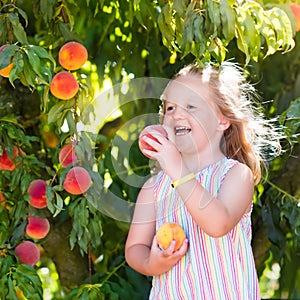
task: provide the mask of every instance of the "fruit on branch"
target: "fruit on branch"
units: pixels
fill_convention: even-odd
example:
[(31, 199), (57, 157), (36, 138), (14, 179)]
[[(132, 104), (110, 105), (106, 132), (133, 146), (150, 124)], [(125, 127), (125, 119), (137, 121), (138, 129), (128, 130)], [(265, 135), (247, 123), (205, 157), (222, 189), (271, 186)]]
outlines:
[(5, 170), (12, 171), (14, 170), (16, 166), (15, 159), (18, 157), (19, 153), (19, 149), (15, 146), (14, 145), (13, 157), (12, 159), (9, 157), (5, 149), (3, 149), (3, 152), (1, 156), (0, 157), (0, 170)]
[(82, 167), (78, 166), (70, 169), (66, 175), (63, 185), (64, 189), (71, 194), (77, 195), (86, 192), (90, 187), (92, 183), (91, 178), (87, 170)]
[(5, 195), (0, 190), (0, 204), (3, 208), (4, 207), (8, 210), (10, 210), (10, 207), (8, 203), (7, 205), (7, 199)]
[(167, 132), (163, 127), (162, 125), (150, 125), (146, 127), (145, 127), (140, 134), (139, 137), (138, 141), (139, 147), (141, 151), (145, 156), (150, 157), (149, 155), (144, 153), (144, 150), (148, 150), (155, 151), (155, 149), (143, 140), (143, 137), (146, 136), (152, 139), (157, 142), (159, 141), (151, 134), (154, 134), (156, 132), (162, 135), (167, 138), (168, 136)]
[(296, 25), (296, 29), (294, 30), (299, 31), (300, 29), (300, 5), (295, 3), (291, 3), (290, 6), (290, 7), (295, 18)]
[(54, 96), (59, 99), (64, 100), (68, 100), (74, 97), (78, 91), (79, 87), (79, 85), (76, 79), (72, 73), (65, 71), (61, 71), (54, 76), (50, 84), (50, 90), (53, 95)]
[(47, 183), (44, 180), (40, 179), (36, 179), (38, 180), (34, 180), (30, 183), (27, 191), (30, 197), (30, 205), (36, 208), (43, 208), (47, 207), (47, 203), (46, 190)]
[[(13, 68), (14, 64), (12, 61), (10, 64), (9, 64), (5, 67), (0, 70), (0, 75), (4, 77), (8, 78), (11, 70)], [(0, 53), (9, 45), (7, 44), (3, 45), (0, 48)]]
[(175, 246), (174, 251), (177, 251), (181, 246), (186, 237), (185, 233), (181, 226), (179, 224), (171, 222), (169, 222), (160, 226), (158, 230), (157, 231), (156, 236), (158, 243), (159, 247), (163, 249), (167, 249), (170, 245), (170, 244), (173, 240), (177, 242)]
[(30, 241), (23, 241), (25, 242), (21, 242), (15, 249), (15, 253), (17, 257), (18, 255), (21, 264), (26, 264), (32, 266), (33, 266), (39, 261), (40, 257), (40, 251), (36, 244)]
[(77, 42), (72, 41), (65, 44), (60, 48), (58, 56), (59, 63), (60, 63), (62, 67), (68, 70), (76, 70), (80, 68), (84, 65), (88, 58), (88, 53), (85, 47), (81, 44)]
[(71, 144), (67, 145), (66, 145), (61, 148), (59, 154), (59, 161), (63, 168), (67, 167), (70, 164), (74, 162), (78, 159), (75, 152), (75, 146)]
[(28, 219), (28, 223), (26, 227), (26, 234), (30, 237), (36, 239), (41, 239), (45, 237), (48, 233), (50, 229), (50, 224), (47, 218), (37, 217), (33, 216), (29, 216)]

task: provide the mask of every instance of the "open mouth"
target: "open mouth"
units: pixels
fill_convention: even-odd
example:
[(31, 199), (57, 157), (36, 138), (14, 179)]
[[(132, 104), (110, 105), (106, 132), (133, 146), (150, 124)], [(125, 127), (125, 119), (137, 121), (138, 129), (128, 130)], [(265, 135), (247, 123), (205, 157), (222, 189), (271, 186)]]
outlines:
[(181, 127), (175, 127), (175, 135), (178, 136), (189, 134), (191, 131), (191, 129), (187, 127), (183, 127), (183, 126)]

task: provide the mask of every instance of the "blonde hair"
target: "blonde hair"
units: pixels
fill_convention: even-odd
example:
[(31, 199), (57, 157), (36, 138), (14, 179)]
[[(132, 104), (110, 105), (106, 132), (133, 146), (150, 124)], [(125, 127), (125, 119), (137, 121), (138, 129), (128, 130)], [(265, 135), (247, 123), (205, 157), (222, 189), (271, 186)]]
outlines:
[(230, 62), (225, 62), (219, 67), (215, 67), (209, 64), (205, 67), (201, 67), (196, 63), (188, 65), (179, 71), (174, 77), (174, 79), (180, 76), (195, 75), (199, 76), (202, 81), (207, 83), (213, 94), (215, 104), (223, 116), (230, 121), (231, 125), (225, 130), (221, 147), (225, 155), (249, 166), (254, 176), (255, 183), (259, 182), (261, 178), (262, 170), (267, 160), (279, 154), (281, 148), (279, 142), (280, 134), (278, 128), (273, 124), (273, 120), (269, 120), (265, 119), (264, 114), (259, 111), (258, 100), (259, 98), (252, 84), (248, 83), (243, 75), (243, 69)]

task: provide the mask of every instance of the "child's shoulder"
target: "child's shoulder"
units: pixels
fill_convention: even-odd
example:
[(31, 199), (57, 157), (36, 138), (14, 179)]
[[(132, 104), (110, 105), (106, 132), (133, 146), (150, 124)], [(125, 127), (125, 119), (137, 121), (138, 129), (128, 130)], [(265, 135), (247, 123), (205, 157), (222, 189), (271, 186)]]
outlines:
[(226, 158), (225, 167), (226, 172), (224, 174), (224, 178), (226, 174), (227, 176), (226, 177), (229, 177), (237, 179), (242, 179), (241, 176), (245, 179), (249, 180), (253, 180), (253, 173), (249, 166), (237, 160), (230, 158)]

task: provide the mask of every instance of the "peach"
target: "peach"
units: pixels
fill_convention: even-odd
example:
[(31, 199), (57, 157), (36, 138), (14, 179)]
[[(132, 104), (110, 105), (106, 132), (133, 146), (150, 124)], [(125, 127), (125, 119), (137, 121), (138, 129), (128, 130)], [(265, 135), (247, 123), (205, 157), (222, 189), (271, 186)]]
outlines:
[(0, 191), (0, 204), (1, 206), (7, 208), (5, 209), (10, 210), (10, 207), (8, 203), (7, 205), (7, 199), (3, 192)]
[(300, 29), (300, 5), (295, 3), (291, 3), (290, 6), (290, 7), (295, 18), (296, 24), (296, 29), (294, 30), (299, 31)]
[(27, 191), (30, 196), (30, 205), (36, 208), (43, 208), (47, 207), (46, 188), (47, 184), (44, 180), (40, 179), (36, 179), (38, 180), (34, 180), (30, 183)]
[(77, 161), (77, 157), (75, 151), (75, 146), (71, 144), (67, 145), (66, 145), (61, 148), (59, 154), (59, 161), (63, 168), (67, 167), (70, 164), (76, 161)]
[(27, 235), (32, 238), (37, 239), (41, 239), (45, 237), (48, 233), (50, 229), (50, 224), (47, 218), (36, 217), (32, 216), (28, 216), (28, 223), (25, 230)]
[(176, 223), (170, 222), (162, 225), (161, 225), (157, 231), (156, 236), (158, 243), (159, 247), (163, 249), (167, 249), (170, 245), (170, 244), (173, 240), (177, 241), (175, 246), (174, 251), (177, 251), (181, 246), (186, 237), (185, 233), (181, 226)]
[(0, 157), (0, 170), (7, 170), (12, 171), (15, 169), (16, 165), (14, 161), (18, 155), (19, 153), (18, 147), (14, 146), (14, 151), (12, 160), (9, 156), (8, 156), (6, 151), (4, 148), (2, 154)]
[(71, 194), (77, 195), (85, 192), (90, 188), (91, 184), (92, 183), (91, 178), (87, 170), (86, 170), (82, 167), (77, 166), (70, 169), (66, 175), (63, 185), (64, 189)]
[(76, 70), (80, 68), (84, 65), (87, 60), (88, 56), (88, 53), (85, 47), (81, 44), (77, 42), (72, 41), (67, 43), (63, 45), (59, 51), (58, 58), (59, 62), (63, 68), (67, 69), (68, 70)]
[(65, 71), (61, 71), (54, 76), (50, 84), (50, 90), (53, 95), (54, 96), (59, 99), (64, 100), (68, 100), (74, 97), (78, 91), (79, 87), (78, 83), (76, 79), (72, 73)]
[(40, 257), (40, 251), (36, 244), (30, 241), (23, 241), (25, 242), (21, 242), (15, 249), (15, 253), (17, 257), (18, 255), (21, 264), (26, 264), (32, 266), (33, 266), (39, 261)]
[(145, 156), (150, 157), (149, 155), (145, 154), (143, 150), (148, 150), (155, 151), (155, 149), (144, 141), (143, 138), (145, 135), (150, 138), (158, 142), (158, 140), (150, 133), (156, 131), (162, 135), (167, 138), (168, 136), (168, 135), (165, 129), (160, 125), (150, 125), (146, 127), (145, 127), (140, 134), (139, 137), (138, 141), (139, 147), (141, 151)]
[[(2, 75), (4, 77), (8, 78), (11, 70), (13, 68), (14, 64), (12, 61), (10, 64), (9, 64), (5, 67), (0, 70), (0, 75)], [(3, 45), (0, 48), (0, 53), (9, 45), (7, 44)]]
[(50, 148), (56, 148), (57, 144), (58, 144), (59, 140), (58, 136), (53, 132), (51, 131), (45, 131), (42, 133), (42, 137), (46, 145)]

